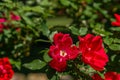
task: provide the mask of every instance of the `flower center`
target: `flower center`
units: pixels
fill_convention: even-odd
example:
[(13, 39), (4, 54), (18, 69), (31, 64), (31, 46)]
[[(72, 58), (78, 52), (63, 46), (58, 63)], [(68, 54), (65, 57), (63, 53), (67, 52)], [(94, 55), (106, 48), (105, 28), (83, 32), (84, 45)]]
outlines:
[(65, 57), (67, 54), (65, 51), (61, 50), (60, 51), (60, 56)]
[(90, 49), (92, 48), (88, 48), (88, 51), (92, 50)]

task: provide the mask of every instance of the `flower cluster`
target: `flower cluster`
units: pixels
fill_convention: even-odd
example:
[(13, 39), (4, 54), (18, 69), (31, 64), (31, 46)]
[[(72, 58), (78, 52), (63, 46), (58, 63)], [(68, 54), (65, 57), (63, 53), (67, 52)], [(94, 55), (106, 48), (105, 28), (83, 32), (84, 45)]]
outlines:
[[(3, 29), (7, 29), (9, 27), (7, 26), (6, 26), (2, 23), (6, 22), (10, 22), (7, 20), (5, 19), (7, 18), (0, 18), (0, 33), (4, 32), (3, 31)], [(21, 20), (20, 16), (16, 15), (12, 12), (10, 14), (10, 20), (14, 21), (18, 21)], [(16, 28), (16, 31), (19, 31), (19, 28)]]
[(50, 49), (48, 54), (53, 58), (51, 62), (50, 60), (50, 66), (60, 72), (65, 70), (66, 68), (66, 64), (67, 66), (66, 62), (67, 60), (71, 60), (72, 58), (72, 60), (78, 57), (79, 53), (82, 55), (82, 61), (87, 64), (88, 64), (96, 70), (100, 71), (104, 69), (104, 67), (108, 61), (108, 57), (105, 52), (104, 49), (103, 45), (102, 44), (102, 38), (99, 36), (93, 36), (92, 34), (88, 34), (84, 37), (83, 38), (79, 36), (79, 41), (80, 41), (79, 45), (79, 49), (75, 46), (73, 46), (73, 43), (71, 37), (67, 34), (58, 33), (54, 35), (54, 45), (50, 46)]
[(104, 74), (104, 78), (101, 78), (98, 74), (94, 74), (92, 77), (93, 80), (120, 80), (120, 74), (119, 74), (115, 72), (107, 72)]
[(6, 57), (4, 58), (0, 58), (0, 80), (10, 80), (12, 77), (14, 73), (14, 70), (13, 72), (12, 67), (10, 63), (8, 58)]

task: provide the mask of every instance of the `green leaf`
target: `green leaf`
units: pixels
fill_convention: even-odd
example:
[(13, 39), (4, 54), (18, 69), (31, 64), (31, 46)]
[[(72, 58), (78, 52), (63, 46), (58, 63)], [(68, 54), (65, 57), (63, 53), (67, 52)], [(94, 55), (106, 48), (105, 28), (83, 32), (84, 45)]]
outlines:
[(104, 78), (104, 74), (99, 72), (98, 70), (97, 73), (103, 78)]
[(44, 13), (44, 9), (43, 8), (39, 6), (36, 6), (32, 8), (32, 11), (40, 13)]
[(50, 32), (50, 30), (49, 30), (47, 25), (45, 24), (47, 23), (41, 23), (41, 30), (43, 34), (43, 35), (48, 36)]
[(77, 5), (73, 3), (71, 3), (72, 9), (73, 7), (76, 11), (78, 9)]
[(107, 37), (103, 39), (104, 43), (108, 45), (112, 44), (113, 40), (113, 38), (109, 38)]
[(71, 26), (70, 29), (74, 35), (79, 35), (79, 30), (73, 26)]
[(94, 8), (99, 10), (100, 8), (101, 3), (93, 3), (93, 6)]
[(120, 44), (111, 44), (109, 47), (110, 49), (116, 51), (120, 51)]
[(49, 55), (48, 56), (48, 51), (47, 49), (43, 56), (43, 59), (47, 62), (49, 62), (51, 59)]
[(39, 33), (31, 26), (27, 25), (26, 28), (31, 29), (29, 30), (33, 31), (33, 33), (37, 36), (39, 36)]
[(60, 0), (61, 4), (65, 6), (69, 6), (70, 5), (70, 1), (68, 0)]
[(52, 41), (42, 39), (38, 39), (34, 41), (37, 42), (45, 42), (50, 43)]
[(10, 63), (13, 65), (15, 65), (15, 66), (19, 71), (21, 68), (21, 62), (19, 61), (15, 61), (17, 60), (10, 59)]
[(114, 38), (113, 42), (116, 43), (120, 43), (120, 39)]
[(23, 64), (23, 66), (29, 69), (34, 70), (41, 69), (46, 66), (46, 63), (45, 62), (38, 59), (34, 60), (33, 61), (29, 63)]
[(115, 31), (120, 31), (120, 27), (111, 27), (110, 30)]
[(6, 36), (10, 34), (11, 32), (11, 30), (5, 30), (4, 28), (4, 35), (6, 35)]
[(110, 57), (111, 61), (114, 61), (116, 56), (118, 55), (113, 55)]
[(20, 43), (16, 45), (14, 45), (14, 49), (17, 49), (24, 46), (24, 44)]
[(32, 23), (31, 19), (26, 16), (25, 17), (23, 13), (22, 16), (23, 20), (24, 19), (26, 23), (33, 26), (33, 21)]
[(56, 31), (52, 31), (52, 32), (49, 36), (50, 41), (53, 42), (53, 36), (57, 33), (59, 32)]
[(40, 5), (45, 6), (50, 6), (51, 2), (50, 4), (50, 1), (46, 0), (43, 0), (39, 2)]
[(81, 35), (85, 35), (87, 33), (88, 29), (87, 27), (81, 27), (79, 31), (80, 36)]
[(94, 28), (93, 33), (98, 34), (102, 36), (105, 36), (114, 35), (110, 32), (98, 29), (95, 29)]
[(32, 7), (28, 6), (25, 6), (21, 8), (25, 11), (31, 11), (39, 13), (44, 13), (44, 9), (40, 6), (36, 6)]
[(55, 75), (49, 80), (57, 80), (57, 76)]

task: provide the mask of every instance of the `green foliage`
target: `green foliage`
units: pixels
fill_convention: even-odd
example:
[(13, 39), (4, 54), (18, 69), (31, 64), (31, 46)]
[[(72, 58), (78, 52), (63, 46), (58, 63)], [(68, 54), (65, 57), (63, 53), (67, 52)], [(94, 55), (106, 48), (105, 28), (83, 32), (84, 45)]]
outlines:
[[(75, 41), (74, 40), (75, 44), (78, 39), (77, 40), (77, 36), (84, 36), (89, 33), (96, 35), (101, 35), (103, 39), (103, 43), (104, 47), (106, 50), (110, 60), (106, 67), (106, 71), (113, 70), (114, 70), (120, 73), (120, 70), (116, 70), (113, 68), (119, 69), (120, 65), (119, 66), (120, 57), (119, 59), (120, 49), (120, 27), (116, 27), (111, 25), (111, 21), (115, 21), (114, 13), (118, 13), (119, 14), (120, 9), (119, 0), (88, 0), (1, 0), (0, 5), (0, 18), (4, 18), (8, 21), (1, 23), (0, 24), (4, 24), (6, 28), (3, 29), (3, 32), (0, 32), (0, 57), (4, 57), (6, 56), (10, 58), (10, 61), (13, 66), (19, 70), (16, 71), (21, 71), (24, 67), (29, 69), (33, 71), (38, 70), (44, 71), (44, 72), (48, 73), (48, 76), (50, 76), (49, 69), (51, 69), (55, 75), (52, 75), (52, 77), (50, 77), (50, 80), (57, 80), (60, 75), (61, 74), (56, 74), (56, 72), (50, 68), (46, 67), (51, 59), (48, 54), (48, 49), (53, 41), (53, 37), (55, 33), (60, 32), (66, 33), (70, 34)], [(86, 75), (91, 75), (92, 71), (93, 73), (97, 71), (95, 71), (83, 64), (79, 63), (81, 61), (76, 61), (74, 62), (78, 63), (79, 71), (83, 70), (83, 75), (78, 75), (81, 73), (72, 72), (68, 69), (74, 69), (74, 65), (69, 65), (68, 68), (65, 73), (70, 74), (76, 78), (80, 78), (81, 80), (85, 80), (84, 77)], [(20, 16), (22, 18), (18, 21), (15, 21), (10, 19), (10, 13), (12, 12), (16, 15)], [(99, 75), (103, 76), (103, 72), (97, 72)], [(29, 62), (28, 64), (27, 61), (22, 62), (26, 57)], [(82, 65), (86, 67), (83, 69)], [(31, 56), (33, 58), (30, 60)], [(85, 73), (85, 71), (87, 72), (89, 73)]]

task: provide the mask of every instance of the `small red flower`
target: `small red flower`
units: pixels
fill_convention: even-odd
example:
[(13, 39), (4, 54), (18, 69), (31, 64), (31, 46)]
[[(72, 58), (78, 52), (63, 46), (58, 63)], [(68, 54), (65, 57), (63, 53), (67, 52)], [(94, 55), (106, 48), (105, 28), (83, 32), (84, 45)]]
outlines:
[(100, 71), (104, 69), (104, 67), (108, 61), (108, 57), (105, 52), (104, 48), (102, 44), (102, 40), (101, 36), (94, 36), (91, 34), (87, 34), (86, 36), (82, 38), (82, 37), (79, 36), (79, 42), (80, 40), (79, 47), (80, 51), (82, 55), (82, 59), (84, 63), (88, 64), (93, 68), (96, 70)]
[[(4, 18), (0, 18), (0, 33), (4, 32), (3, 31), (3, 29), (8, 28), (6, 25), (5, 27), (3, 23), (8, 21), (9, 23), (9, 21)], [(16, 15), (12, 12), (11, 11), (10, 16), (11, 20), (15, 20), (16, 21), (21, 20), (21, 17), (17, 15)], [(16, 31), (19, 32), (20, 32), (21, 29), (20, 28), (16, 28)]]
[(50, 46), (50, 48), (49, 53), (48, 51), (49, 56), (53, 58), (50, 62), (50, 66), (56, 70), (60, 72), (64, 71), (65, 70), (67, 65), (66, 61), (69, 60), (74, 60), (78, 55), (78, 48), (75, 46), (73, 46), (72, 38), (68, 35), (70, 34), (57, 33), (56, 35), (55, 33), (53, 40), (54, 38), (54, 44)]
[(14, 70), (13, 72), (12, 67), (10, 63), (8, 58), (6, 57), (4, 58), (0, 58), (0, 80), (10, 80), (12, 77), (14, 73)]
[(0, 23), (6, 22), (6, 19), (4, 18), (0, 18)]
[(21, 17), (17, 15), (15, 15), (12, 11), (10, 14), (11, 19), (14, 20), (18, 21), (21, 20)]
[(106, 72), (104, 75), (104, 79), (101, 78), (98, 74), (94, 74), (92, 77), (93, 80), (120, 80), (120, 74), (119, 74), (115, 72)]
[(120, 26), (120, 15), (116, 14), (114, 14), (114, 15), (116, 19), (116, 21), (111, 23), (113, 27), (114, 26)]

